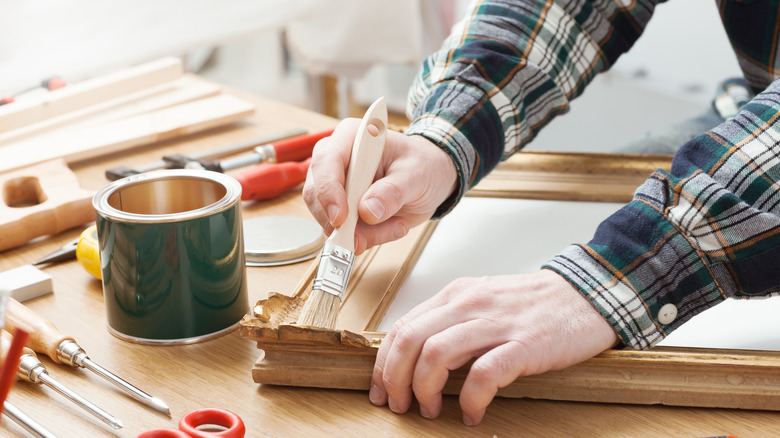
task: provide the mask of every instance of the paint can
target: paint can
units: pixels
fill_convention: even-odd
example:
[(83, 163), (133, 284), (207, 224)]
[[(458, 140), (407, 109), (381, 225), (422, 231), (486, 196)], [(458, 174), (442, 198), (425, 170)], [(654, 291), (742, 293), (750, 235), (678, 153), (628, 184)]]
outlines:
[(235, 179), (220, 173), (202, 170), (185, 169), (153, 171), (121, 179), (105, 186), (94, 195), (93, 204), (96, 211), (103, 287), (108, 329), (113, 335), (128, 341), (149, 344), (188, 344), (212, 338), (233, 330), (249, 309), (241, 212), (241, 186)]

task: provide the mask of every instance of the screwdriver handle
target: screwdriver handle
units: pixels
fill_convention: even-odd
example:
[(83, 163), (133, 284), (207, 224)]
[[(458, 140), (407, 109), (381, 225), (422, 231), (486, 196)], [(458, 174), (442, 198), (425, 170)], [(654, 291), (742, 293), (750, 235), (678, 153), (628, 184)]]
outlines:
[(11, 330), (17, 327), (24, 329), (30, 333), (27, 345), (34, 351), (46, 355), (58, 364), (63, 363), (57, 353), (58, 348), (62, 342), (69, 340), (76, 342), (73, 338), (62, 333), (50, 322), (28, 308), (16, 300), (9, 297), (7, 305), (6, 325), (6, 329)]
[(333, 129), (325, 131), (300, 136), (276, 142), (272, 144), (276, 157), (276, 162), (300, 161), (312, 156), (312, 151), (316, 143), (321, 139), (329, 136), (333, 133)]
[(294, 161), (290, 161), (278, 163), (266, 163), (255, 166), (253, 168), (235, 176), (235, 179), (242, 185), (242, 201), (271, 199), (299, 185), (305, 181), (306, 176), (311, 160), (310, 158), (300, 162)]

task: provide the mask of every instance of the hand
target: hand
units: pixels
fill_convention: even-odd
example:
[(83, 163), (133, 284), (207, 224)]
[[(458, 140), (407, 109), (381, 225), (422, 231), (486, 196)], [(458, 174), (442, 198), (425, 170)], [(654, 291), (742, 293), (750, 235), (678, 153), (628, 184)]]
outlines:
[[(383, 156), (374, 182), (365, 193), (358, 205), (360, 219), (356, 231), (356, 254), (360, 254), (369, 247), (398, 239), (406, 235), (411, 228), (428, 220), (440, 204), (450, 196), (458, 182), (454, 164), (447, 153), (423, 137), (419, 136), (409, 136), (393, 131), (388, 131)], [(360, 120), (347, 118), (338, 125), (332, 136), (319, 141), (314, 149), (311, 163), (303, 191), (303, 198), (312, 214), (328, 234), (343, 223), (347, 216), (347, 204), (344, 186), (351, 150)]]
[(532, 274), (457, 279), (432, 298), (414, 308), (390, 329), (379, 348), (373, 373), (370, 400), (377, 405), (388, 404), (392, 411), (403, 414), (410, 407), (413, 392), (419, 402), (421, 415), (427, 418), (438, 417), (442, 404), (441, 392), (450, 373), (476, 357), (462, 387), (459, 400), (465, 425), (476, 425), (482, 420), (487, 406), (500, 388), (506, 386), (519, 377), (567, 367), (594, 356), (616, 344), (617, 334), (596, 309), (566, 280), (553, 271), (543, 270)]

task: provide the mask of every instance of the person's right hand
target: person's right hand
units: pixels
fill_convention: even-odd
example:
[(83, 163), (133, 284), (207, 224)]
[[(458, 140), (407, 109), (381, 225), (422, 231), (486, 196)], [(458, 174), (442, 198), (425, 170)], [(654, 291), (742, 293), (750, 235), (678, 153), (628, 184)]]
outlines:
[[(383, 155), (375, 179), (358, 204), (359, 219), (355, 237), (356, 255), (373, 246), (399, 239), (407, 234), (410, 229), (428, 220), (443, 201), (447, 199), (456, 187), (457, 175), (453, 161), (445, 151), (421, 136), (408, 136), (388, 129)], [(359, 119), (345, 119), (337, 127), (331, 136), (320, 140), (315, 147), (303, 191), (303, 198), (312, 214), (328, 234), (341, 225), (347, 217), (347, 203), (344, 185), (352, 147), (360, 121)]]

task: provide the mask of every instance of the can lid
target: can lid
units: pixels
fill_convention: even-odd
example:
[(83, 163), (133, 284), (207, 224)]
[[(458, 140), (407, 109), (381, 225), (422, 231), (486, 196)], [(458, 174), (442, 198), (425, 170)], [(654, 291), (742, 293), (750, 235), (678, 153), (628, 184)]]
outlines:
[(315, 257), (319, 252), (326, 238), (320, 226), (316, 221), (302, 217), (290, 216), (263, 216), (243, 220), (246, 261), (246, 266), (274, 266), (294, 263)]

